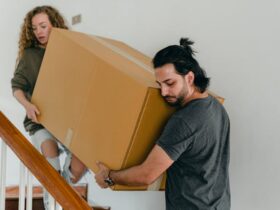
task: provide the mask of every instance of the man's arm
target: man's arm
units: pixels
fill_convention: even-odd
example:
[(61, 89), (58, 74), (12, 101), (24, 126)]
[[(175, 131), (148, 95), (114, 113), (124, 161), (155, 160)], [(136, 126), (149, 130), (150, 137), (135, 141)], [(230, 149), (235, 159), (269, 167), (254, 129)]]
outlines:
[(102, 163), (98, 162), (97, 164), (100, 170), (95, 176), (96, 181), (99, 185), (99, 186), (103, 188), (107, 188), (108, 184), (103, 181), (110, 176), (114, 183), (117, 184), (135, 186), (148, 185), (155, 181), (158, 177), (172, 165), (173, 161), (161, 147), (156, 144), (149, 154), (145, 161), (141, 164), (127, 169), (117, 171), (111, 170)]

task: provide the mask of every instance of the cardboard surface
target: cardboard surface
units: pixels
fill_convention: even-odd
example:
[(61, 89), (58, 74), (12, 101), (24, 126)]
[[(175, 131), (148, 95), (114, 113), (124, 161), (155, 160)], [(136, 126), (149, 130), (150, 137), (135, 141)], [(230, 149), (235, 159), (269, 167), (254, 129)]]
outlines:
[[(160, 133), (164, 124), (173, 111), (163, 100), (160, 94), (159, 88), (155, 81), (153, 70), (151, 66), (151, 59), (123, 43), (113, 40), (60, 29), (54, 29), (51, 34), (32, 99), (33, 103), (39, 107), (41, 112), (39, 121), (92, 170), (97, 171), (96, 160), (102, 161), (113, 169), (122, 169), (142, 162), (146, 157)], [(138, 187), (115, 186), (114, 190), (125, 190), (146, 189), (148, 186)]]
[[(151, 59), (138, 51), (121, 42), (104, 38), (61, 29), (53, 29), (50, 38), (41, 67), (40, 72), (32, 98), (32, 102), (38, 106), (41, 112), (39, 120), (52, 134), (66, 146), (93, 171), (97, 172), (96, 160), (102, 161), (112, 169), (117, 170), (129, 167), (142, 162), (153, 146), (168, 118), (174, 110), (166, 104), (160, 95), (160, 91), (154, 77), (154, 72), (151, 66)], [(149, 186), (137, 187), (131, 187), (115, 185), (113, 190), (145, 190)], [(161, 183), (161, 189), (164, 189), (165, 177)], [(220, 101), (224, 99), (217, 97)]]

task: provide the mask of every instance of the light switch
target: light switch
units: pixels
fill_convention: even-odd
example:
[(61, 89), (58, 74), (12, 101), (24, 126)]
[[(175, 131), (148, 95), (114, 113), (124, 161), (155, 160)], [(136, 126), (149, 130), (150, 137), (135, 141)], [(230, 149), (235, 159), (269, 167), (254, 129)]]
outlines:
[(79, 14), (72, 17), (72, 25), (78, 24), (81, 23), (81, 14)]

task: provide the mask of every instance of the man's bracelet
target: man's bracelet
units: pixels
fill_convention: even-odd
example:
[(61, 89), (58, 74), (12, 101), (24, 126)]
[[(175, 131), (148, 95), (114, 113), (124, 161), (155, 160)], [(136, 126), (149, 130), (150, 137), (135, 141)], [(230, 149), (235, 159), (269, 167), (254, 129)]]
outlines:
[(109, 170), (108, 177), (103, 181), (109, 185), (107, 186), (111, 186), (115, 185), (114, 181), (112, 180), (110, 176), (111, 170)]

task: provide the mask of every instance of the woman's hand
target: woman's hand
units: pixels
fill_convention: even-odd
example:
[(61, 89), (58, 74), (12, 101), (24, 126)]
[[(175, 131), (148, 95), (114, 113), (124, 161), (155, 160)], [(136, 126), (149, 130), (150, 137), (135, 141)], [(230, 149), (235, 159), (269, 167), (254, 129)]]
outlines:
[(30, 103), (26, 103), (25, 107), (24, 105), (26, 111), (27, 117), (33, 121), (33, 122), (38, 123), (39, 123), (37, 119), (37, 115), (41, 114), (40, 113), (40, 112), (36, 106), (34, 104)]
[(33, 121), (33, 122), (38, 123), (39, 123), (37, 119), (37, 115), (40, 115), (40, 111), (39, 110), (35, 105), (28, 101), (24, 93), (21, 89), (16, 89), (18, 90), (15, 90), (13, 94), (14, 94), (15, 98), (19, 101), (20, 104), (22, 104), (26, 111), (27, 117)]

